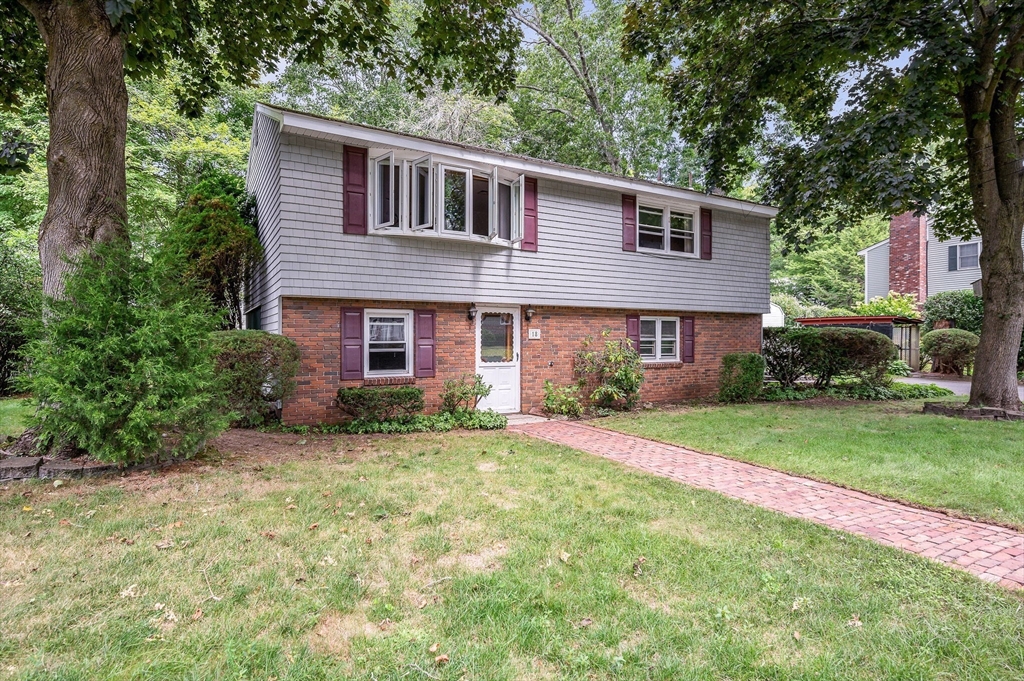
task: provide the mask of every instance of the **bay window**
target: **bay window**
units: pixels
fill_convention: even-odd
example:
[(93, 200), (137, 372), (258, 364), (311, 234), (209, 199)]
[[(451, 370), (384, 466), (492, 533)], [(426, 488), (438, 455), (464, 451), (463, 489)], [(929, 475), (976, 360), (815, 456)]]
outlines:
[(640, 317), (640, 335), (639, 354), (644, 361), (678, 361), (678, 344), (679, 334), (678, 329), (679, 319), (675, 317)]
[(451, 238), (461, 238), (515, 245), (523, 240), (523, 175), (510, 179), (497, 166), (483, 170), (435, 162), (431, 155), (409, 160), (397, 159), (393, 150), (371, 159), (371, 178), (370, 187), (371, 225), (374, 230), (422, 233)]

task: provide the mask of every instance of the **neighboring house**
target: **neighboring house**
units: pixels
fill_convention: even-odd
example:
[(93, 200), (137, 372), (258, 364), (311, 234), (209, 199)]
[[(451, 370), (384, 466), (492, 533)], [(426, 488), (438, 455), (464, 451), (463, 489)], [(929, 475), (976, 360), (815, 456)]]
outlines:
[(333, 401), (340, 386), (415, 384), (425, 389), (428, 410), (437, 408), (444, 380), (480, 373), (493, 390), (480, 406), (510, 413), (540, 408), (546, 380), (562, 386), (573, 381), (573, 358), (587, 336), (600, 345), (605, 329), (612, 338), (631, 338), (647, 364), (642, 399), (661, 402), (714, 394), (724, 353), (759, 350), (762, 314), (769, 311), (769, 221), (777, 211), (768, 206), (488, 150), (387, 131), (260, 104), (255, 111), (247, 183), (256, 198), (265, 262), (248, 288), (247, 326), (285, 334), (297, 342), (303, 354), (296, 395), (283, 406), (285, 423), (332, 422), (342, 417)]
[(938, 240), (928, 225), (926, 216), (915, 217), (911, 212), (891, 218), (889, 238), (870, 246), (858, 253), (865, 259), (865, 302), (877, 296), (885, 297), (890, 291), (917, 294), (919, 302), (939, 292), (970, 289), (981, 279), (979, 260), (982, 245), (980, 236), (969, 240), (958, 239)]

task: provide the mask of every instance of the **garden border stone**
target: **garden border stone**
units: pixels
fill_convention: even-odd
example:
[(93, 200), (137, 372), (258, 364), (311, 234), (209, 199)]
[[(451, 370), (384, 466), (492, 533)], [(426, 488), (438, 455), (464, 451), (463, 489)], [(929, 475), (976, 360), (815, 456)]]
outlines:
[(43, 461), (42, 457), (11, 457), (0, 460), (0, 480), (15, 480), (33, 478), (37, 477), (39, 468)]
[(1024, 412), (991, 407), (969, 408), (961, 406), (951, 406), (944, 403), (924, 402), (923, 413), (973, 420), (1018, 421), (1024, 421)]

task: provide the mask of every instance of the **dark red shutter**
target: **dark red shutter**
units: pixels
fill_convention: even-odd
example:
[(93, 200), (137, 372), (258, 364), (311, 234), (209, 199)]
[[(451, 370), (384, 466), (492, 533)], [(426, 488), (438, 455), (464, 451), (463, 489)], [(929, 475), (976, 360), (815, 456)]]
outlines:
[(343, 233), (348, 234), (367, 234), (367, 156), (368, 150), (364, 148), (345, 145), (343, 152)]
[(701, 233), (700, 256), (702, 260), (712, 260), (712, 210), (702, 208), (700, 212), (700, 225)]
[(416, 377), (434, 377), (436, 372), (436, 344), (435, 337), (436, 313), (432, 310), (416, 310), (414, 316), (415, 360), (414, 358), (415, 369), (414, 373)]
[(363, 378), (363, 308), (341, 308), (341, 351), (342, 367), (341, 372), (342, 380), (357, 380)]
[(682, 344), (681, 360), (685, 363), (694, 363), (695, 359), (695, 346), (694, 317), (682, 317), (681, 322), (682, 332), (681, 330)]
[(623, 194), (622, 197), (622, 251), (636, 251), (637, 227), (636, 196)]
[(521, 245), (521, 250), (534, 252), (538, 251), (538, 212), (537, 179), (526, 177), (524, 181), (524, 213), (523, 238)]
[(639, 315), (627, 315), (626, 320), (626, 337), (632, 342), (634, 351), (639, 352), (640, 344), (640, 319)]

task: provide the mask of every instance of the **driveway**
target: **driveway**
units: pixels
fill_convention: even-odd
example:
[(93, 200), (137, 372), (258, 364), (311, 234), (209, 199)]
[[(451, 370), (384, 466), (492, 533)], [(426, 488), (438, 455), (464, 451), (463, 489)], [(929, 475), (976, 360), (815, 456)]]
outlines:
[[(938, 379), (913, 377), (900, 377), (895, 380), (902, 383), (921, 384), (933, 384), (951, 390), (957, 395), (961, 395), (966, 396), (970, 394), (971, 384), (970, 378), (959, 379), (954, 377)], [(1018, 389), (1021, 399), (1024, 400), (1024, 386), (1019, 386)]]

